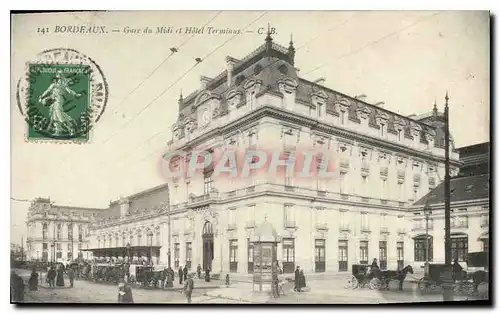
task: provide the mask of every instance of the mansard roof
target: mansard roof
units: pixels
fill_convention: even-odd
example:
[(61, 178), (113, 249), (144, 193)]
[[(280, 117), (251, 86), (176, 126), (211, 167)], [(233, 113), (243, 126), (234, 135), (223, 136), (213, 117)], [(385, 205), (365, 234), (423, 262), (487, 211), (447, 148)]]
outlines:
[[(321, 85), (299, 77), (299, 71), (294, 65), (294, 51), (293, 44), (287, 48), (273, 42), (269, 35), (266, 42), (241, 60), (228, 57), (230, 61), (235, 62), (232, 73), (230, 87), (227, 83), (228, 76), (226, 69), (207, 83), (205, 87), (198, 89), (179, 101), (179, 120), (189, 117), (194, 118), (196, 102), (203, 93), (220, 100), (220, 105), (219, 109), (223, 111), (227, 109), (226, 97), (232, 91), (244, 91), (243, 86), (247, 80), (256, 80), (261, 82), (263, 93), (267, 92), (282, 95), (277, 84), (285, 78), (293, 80), (297, 83), (296, 100), (306, 105), (312, 105), (312, 94), (321, 92), (327, 94), (326, 107), (331, 114), (338, 114), (334, 106), (336, 102), (344, 101), (349, 104), (349, 116), (351, 120), (357, 121), (356, 112), (357, 108), (366, 108), (370, 111), (369, 122), (372, 127), (377, 128), (376, 117), (384, 114), (388, 116), (388, 132), (396, 133), (394, 122), (403, 120), (404, 128), (404, 136), (412, 138), (411, 128), (421, 129), (421, 134), (436, 131), (437, 135), (433, 145), (437, 147), (444, 147), (444, 133), (437, 130), (442, 126), (431, 123), (427, 123), (426, 118), (422, 120), (406, 117), (336, 91)], [(426, 144), (426, 136), (420, 136), (420, 141)]]
[[(490, 179), (489, 173), (480, 175), (461, 177), (455, 177), (450, 180), (450, 203), (475, 200), (488, 199), (490, 195), (489, 185)], [(419, 207), (419, 205), (423, 206), (427, 203), (430, 205), (444, 203), (445, 194), (444, 191), (444, 181), (430, 192), (415, 203), (413, 204)]]

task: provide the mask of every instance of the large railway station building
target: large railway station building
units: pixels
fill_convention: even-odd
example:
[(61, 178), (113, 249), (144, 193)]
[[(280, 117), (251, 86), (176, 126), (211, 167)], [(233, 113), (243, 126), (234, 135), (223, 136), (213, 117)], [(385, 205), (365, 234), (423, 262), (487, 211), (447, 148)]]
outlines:
[[(193, 158), (194, 152), (202, 151), (212, 155), (220, 150), (242, 152), (259, 151), (277, 153), (281, 160), (289, 160), (304, 150), (327, 152), (335, 175), (327, 179), (315, 176), (304, 179), (284, 171), (273, 173), (259, 169), (250, 171), (248, 176), (229, 177), (218, 173), (217, 157), (193, 176), (166, 177), (167, 183), (149, 190), (112, 202), (107, 209), (102, 209), (94, 220), (87, 240), (92, 257), (151, 257), (154, 263), (176, 267), (187, 264), (192, 270), (199, 264), (217, 273), (250, 274), (253, 270), (253, 246), (250, 240), (257, 227), (266, 220), (274, 227), (277, 235), (276, 257), (288, 274), (299, 265), (306, 273), (350, 271), (352, 264), (369, 263), (376, 257), (382, 268), (393, 269), (422, 262), (421, 246), (423, 205), (428, 203), (435, 208), (432, 233), (434, 262), (444, 260), (444, 232), (441, 228), (442, 186), (445, 170), (444, 134), (442, 116), (435, 106), (421, 116), (403, 116), (364, 101), (363, 97), (352, 97), (326, 87), (324, 78), (312, 81), (301, 78), (295, 64), (295, 50), (291, 41), (288, 47), (274, 43), (269, 34), (264, 44), (243, 58), (226, 57), (224, 70), (215, 78), (201, 77), (199, 89), (178, 100), (179, 110), (167, 151), (184, 153), (169, 161), (170, 170), (182, 170)], [(484, 249), (484, 235), (476, 234), (488, 213), (489, 190), (480, 178), (471, 179), (484, 192), (471, 194), (466, 202), (452, 197), (453, 216), (460, 222), (468, 215), (468, 228), (460, 227), (460, 232), (468, 234), (467, 245), (469, 251)], [(455, 149), (451, 138), (451, 159), (452, 185), (461, 187), (459, 151)], [(259, 163), (258, 158), (248, 163)], [(463, 193), (457, 188), (456, 195)]]

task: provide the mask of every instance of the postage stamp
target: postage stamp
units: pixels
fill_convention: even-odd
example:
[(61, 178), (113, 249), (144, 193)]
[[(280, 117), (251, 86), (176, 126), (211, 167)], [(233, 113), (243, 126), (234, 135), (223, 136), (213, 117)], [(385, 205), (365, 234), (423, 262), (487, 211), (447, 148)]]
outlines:
[(18, 82), (17, 91), (17, 100), (19, 109), (25, 118), (27, 128), (26, 132), (27, 140), (32, 141), (55, 141), (84, 143), (89, 141), (91, 128), (99, 120), (105, 109), (108, 97), (108, 88), (106, 80), (99, 66), (91, 59), (78, 51), (70, 49), (51, 49), (38, 54), (35, 60), (27, 62), (25, 72)]

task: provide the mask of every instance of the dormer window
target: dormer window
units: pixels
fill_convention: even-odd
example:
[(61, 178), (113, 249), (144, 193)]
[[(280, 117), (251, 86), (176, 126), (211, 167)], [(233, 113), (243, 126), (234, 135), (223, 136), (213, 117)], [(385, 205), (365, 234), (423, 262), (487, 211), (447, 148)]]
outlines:
[(383, 137), (385, 136), (385, 124), (381, 123), (380, 126), (380, 136)]
[(340, 110), (340, 122), (341, 124), (345, 124), (345, 117), (346, 111), (344, 110)]
[(397, 130), (398, 136), (398, 141), (401, 141), (402, 139), (402, 130)]

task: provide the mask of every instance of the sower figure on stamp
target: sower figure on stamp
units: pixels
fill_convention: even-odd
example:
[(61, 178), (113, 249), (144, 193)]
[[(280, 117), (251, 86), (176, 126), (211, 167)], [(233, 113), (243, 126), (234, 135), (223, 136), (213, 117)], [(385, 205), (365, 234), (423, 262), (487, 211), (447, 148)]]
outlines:
[(187, 300), (187, 303), (191, 303), (192, 292), (194, 288), (194, 282), (192, 278), (192, 274), (189, 274), (185, 282), (184, 287), (184, 292), (186, 296)]
[(82, 95), (70, 89), (69, 84), (69, 79), (64, 77), (61, 71), (58, 71), (49, 87), (40, 95), (39, 100), (40, 103), (46, 106), (50, 106), (49, 110), (50, 118), (49, 129), (54, 129), (54, 135), (61, 135), (67, 133), (72, 135), (76, 132), (75, 128), (76, 124), (72, 117), (71, 117), (65, 112), (64, 107), (65, 97), (69, 95), (79, 99)]

